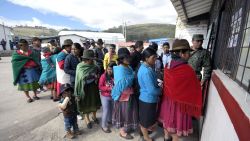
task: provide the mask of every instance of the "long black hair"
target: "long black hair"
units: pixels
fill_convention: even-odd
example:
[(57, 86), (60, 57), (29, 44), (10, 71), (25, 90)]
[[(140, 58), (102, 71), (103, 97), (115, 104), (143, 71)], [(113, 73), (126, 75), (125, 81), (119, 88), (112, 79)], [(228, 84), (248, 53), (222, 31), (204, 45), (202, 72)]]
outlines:
[(152, 49), (154, 48), (149, 47), (145, 49), (142, 54), (142, 60), (145, 61), (146, 61), (146, 58), (148, 58), (153, 55), (157, 55), (156, 50)]
[[(118, 65), (113, 61), (112, 61), (108, 64), (107, 68), (108, 67), (112, 68), (113, 71), (113, 68), (113, 67)], [(110, 81), (113, 77), (113, 73), (112, 75), (108, 75), (108, 73), (106, 73), (106, 81)]]
[(120, 48), (118, 51), (118, 60), (117, 58), (118, 65), (121, 64), (123, 64), (123, 60), (125, 59), (129, 59), (130, 55), (130, 53), (128, 49), (126, 48)]

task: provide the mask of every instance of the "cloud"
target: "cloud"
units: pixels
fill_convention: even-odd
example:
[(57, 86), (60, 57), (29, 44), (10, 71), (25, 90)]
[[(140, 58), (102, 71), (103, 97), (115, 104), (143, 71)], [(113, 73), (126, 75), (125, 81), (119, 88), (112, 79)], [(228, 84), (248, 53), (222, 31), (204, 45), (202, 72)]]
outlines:
[(175, 24), (177, 15), (175, 10), (170, 1), (166, 0), (69, 0), (11, 0), (7, 0), (15, 4), (32, 8), (41, 12), (45, 14), (51, 13), (55, 13), (64, 16), (75, 19), (88, 26), (95, 28), (106, 29), (115, 26), (121, 25), (123, 21), (127, 21), (129, 24), (148, 23), (168, 23)]
[(8, 19), (4, 17), (2, 17), (0, 16), (1, 21), (2, 19), (1, 24), (3, 21), (5, 25), (12, 26), (21, 25), (25, 26), (26, 25), (35, 27), (33, 26), (41, 26), (49, 28), (57, 29), (58, 30), (68, 28), (66, 29), (70, 29), (70, 27), (63, 26), (53, 25), (47, 24), (41, 21), (37, 18), (36, 17), (32, 17), (32, 19), (30, 20), (14, 20)]

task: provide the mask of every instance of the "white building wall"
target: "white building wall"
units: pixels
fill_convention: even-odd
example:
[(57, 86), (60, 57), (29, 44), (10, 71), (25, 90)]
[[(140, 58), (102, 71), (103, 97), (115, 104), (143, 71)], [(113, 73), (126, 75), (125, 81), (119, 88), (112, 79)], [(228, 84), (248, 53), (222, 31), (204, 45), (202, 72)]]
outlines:
[(208, 98), (207, 113), (204, 121), (201, 139), (201, 141), (239, 141), (238, 137), (236, 133), (232, 123), (226, 110), (223, 104), (216, 88), (213, 82), (210, 83)]
[[(0, 25), (0, 43), (3, 38), (6, 42), (6, 50), (10, 50), (10, 45), (9, 40), (13, 41), (11, 34), (11, 29), (8, 27), (6, 27), (1, 24)], [(0, 46), (0, 51), (4, 50), (3, 49), (1, 45)]]
[(191, 25), (192, 24), (187, 25), (186, 23), (182, 22), (180, 18), (177, 18), (176, 28), (175, 37), (175, 38), (179, 38), (186, 39), (188, 40), (191, 46), (192, 46), (192, 38), (193, 34), (202, 34), (204, 35), (204, 39), (205, 39), (203, 43), (203, 45), (204, 49), (207, 45), (208, 39), (206, 39), (207, 34), (207, 30), (208, 26), (207, 25), (207, 21), (199, 21), (198, 23), (196, 22), (195, 24)]
[(60, 31), (58, 35), (60, 36), (61, 35), (65, 35), (74, 34), (84, 37), (91, 39), (94, 39), (96, 41), (100, 38), (107, 44), (117, 44), (119, 42), (125, 42), (125, 38), (124, 38), (123, 34), (119, 33), (114, 33), (98, 32), (94, 32), (78, 31)]
[(83, 46), (82, 42), (86, 39), (79, 36), (73, 35), (66, 35), (64, 36), (60, 36), (60, 45), (63, 45), (64, 40), (69, 39), (70, 39), (74, 42), (72, 43), (78, 43), (82, 46)]

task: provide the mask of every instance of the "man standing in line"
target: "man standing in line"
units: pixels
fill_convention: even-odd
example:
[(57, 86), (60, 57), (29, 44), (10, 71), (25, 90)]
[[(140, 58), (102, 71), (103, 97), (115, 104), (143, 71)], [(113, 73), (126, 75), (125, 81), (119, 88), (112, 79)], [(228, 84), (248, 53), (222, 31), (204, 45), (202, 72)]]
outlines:
[(6, 50), (6, 42), (3, 38), (1, 41), (1, 44), (3, 48), (3, 50)]
[(170, 47), (169, 43), (168, 42), (164, 42), (166, 43), (163, 43), (162, 47), (163, 51), (162, 55), (161, 53), (162, 59), (163, 67), (167, 66), (165, 65), (168, 64), (171, 59), (171, 55), (169, 51)]
[(103, 64), (104, 56), (108, 51), (106, 48), (105, 49), (103, 45), (104, 43), (102, 39), (98, 39), (97, 42), (97, 48), (95, 50), (95, 57), (99, 60), (96, 60), (96, 62), (99, 68), (100, 73), (101, 75), (104, 71)]
[(143, 50), (144, 46), (143, 48), (143, 41), (136, 41), (135, 45), (135, 49), (133, 53), (131, 55), (130, 65), (135, 72), (138, 68), (139, 70), (140, 62), (142, 59), (142, 54), (141, 54)]
[[(210, 78), (212, 69), (211, 64), (211, 59), (209, 51), (208, 51), (202, 47), (203, 42), (204, 38), (202, 34), (194, 34), (192, 38), (192, 45), (193, 43), (192, 49), (191, 56), (188, 61), (188, 62), (194, 70), (196, 73), (196, 77), (197, 75), (198, 81), (199, 79), (202, 87), (209, 79)], [(203, 74), (202, 76), (201, 72), (203, 68)]]
[[(193, 51), (192, 51), (189, 59), (188, 62), (194, 70), (196, 74), (197, 78), (200, 82), (202, 89), (202, 103), (204, 109), (206, 96), (208, 82), (211, 76), (212, 69), (211, 65), (211, 61), (210, 52), (203, 48), (202, 46), (204, 38), (202, 34), (194, 34), (192, 38), (192, 42), (193, 46), (191, 47)], [(201, 74), (202, 68), (203, 70), (203, 74)]]

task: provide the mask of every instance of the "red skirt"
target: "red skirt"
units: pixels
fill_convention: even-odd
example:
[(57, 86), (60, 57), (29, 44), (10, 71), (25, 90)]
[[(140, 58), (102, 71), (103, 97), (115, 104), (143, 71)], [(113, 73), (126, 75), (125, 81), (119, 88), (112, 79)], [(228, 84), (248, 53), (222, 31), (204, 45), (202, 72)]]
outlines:
[(187, 135), (193, 132), (192, 123), (192, 116), (189, 115), (181, 112), (180, 107), (179, 105), (168, 97), (167, 96), (163, 96), (160, 106), (160, 108), (159, 121), (162, 122), (164, 129), (166, 129), (169, 133), (176, 134), (179, 136), (189, 136)]

